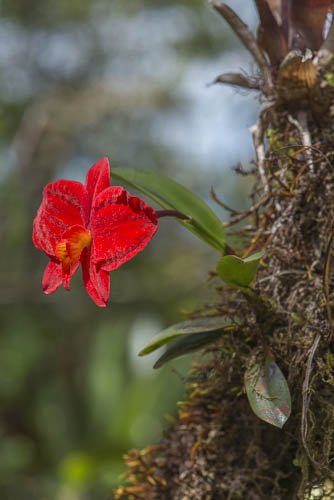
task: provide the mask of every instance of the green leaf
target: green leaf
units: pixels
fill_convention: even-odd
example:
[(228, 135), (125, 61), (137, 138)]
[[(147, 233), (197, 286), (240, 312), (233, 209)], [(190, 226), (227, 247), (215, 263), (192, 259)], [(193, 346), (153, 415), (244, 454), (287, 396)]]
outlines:
[(247, 396), (251, 407), (253, 411), (259, 418), (272, 425), (277, 427), (282, 428), (289, 417), (291, 412), (291, 398), (289, 388), (286, 380), (283, 374), (271, 356), (267, 356), (263, 363), (255, 363), (245, 372), (245, 384)]
[(248, 287), (255, 278), (260, 259), (261, 259), (264, 253), (262, 252), (258, 252), (244, 259), (238, 257), (233, 255), (225, 255), (220, 261), (217, 267), (217, 272), (224, 282), (230, 285), (238, 287)]
[(172, 341), (179, 337), (183, 337), (188, 335), (209, 332), (220, 331), (227, 328), (232, 325), (227, 325), (226, 318), (220, 317), (208, 317), (206, 318), (201, 318), (185, 321), (171, 326), (161, 332), (157, 335), (139, 352), (139, 356), (143, 356), (148, 354), (163, 346), (163, 345)]
[(182, 221), (178, 219), (179, 222), (208, 244), (220, 252), (224, 251), (226, 237), (222, 223), (212, 210), (205, 203), (186, 188), (168, 177), (162, 175), (154, 172), (135, 169), (124, 167), (118, 167), (111, 170), (111, 177), (121, 181), (137, 189), (150, 198), (163, 208), (166, 209), (176, 210), (191, 218), (189, 221)]
[(200, 333), (196, 333), (187, 335), (175, 340), (168, 345), (165, 352), (156, 362), (153, 367), (155, 369), (159, 368), (169, 361), (173, 359), (187, 354), (194, 351), (198, 350), (215, 341), (220, 338), (223, 332), (222, 330), (217, 330), (215, 331), (211, 331)]

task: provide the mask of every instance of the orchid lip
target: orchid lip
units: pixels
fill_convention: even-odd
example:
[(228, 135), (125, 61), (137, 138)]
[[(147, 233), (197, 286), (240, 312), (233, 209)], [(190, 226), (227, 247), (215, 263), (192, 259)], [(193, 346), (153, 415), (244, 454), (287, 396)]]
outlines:
[(57, 245), (55, 249), (55, 255), (62, 264), (62, 269), (64, 274), (70, 274), (72, 267), (79, 261), (82, 251), (86, 248), (90, 247), (92, 242), (92, 236), (90, 231), (81, 226), (71, 226), (64, 234), (62, 240)]

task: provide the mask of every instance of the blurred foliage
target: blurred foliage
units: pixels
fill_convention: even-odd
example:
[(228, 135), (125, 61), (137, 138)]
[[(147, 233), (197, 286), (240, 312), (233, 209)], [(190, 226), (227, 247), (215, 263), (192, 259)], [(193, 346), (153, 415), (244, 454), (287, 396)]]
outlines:
[[(183, 394), (183, 378), (169, 366), (157, 373), (150, 370), (154, 361), (137, 359), (137, 352), (159, 330), (183, 318), (208, 291), (200, 291), (208, 269), (215, 265), (215, 255), (171, 221), (163, 221), (158, 235), (146, 251), (112, 275), (111, 306), (101, 311), (91, 302), (76, 275), (70, 295), (62, 289), (47, 297), (41, 293), (41, 276), (47, 259), (36, 251), (31, 242), (31, 224), (40, 200), (43, 186), (56, 178), (64, 177), (82, 180), (90, 165), (102, 156), (109, 155), (114, 163), (157, 169), (177, 178), (204, 196), (209, 192), (208, 168), (200, 158), (190, 165), (184, 154), (168, 144), (166, 137), (179, 138), (176, 122), (194, 104), (192, 100), (182, 100), (178, 85), (184, 85), (183, 74), (192, 61), (214, 58), (234, 43), (202, 0), (181, 1), (81, 0), (3, 0), (0, 4), (0, 238), (0, 437), (0, 499), (5, 500), (68, 500), (105, 498), (120, 480), (123, 452), (134, 446), (144, 446), (158, 437), (166, 424), (163, 415), (174, 414), (175, 401)], [(248, 186), (238, 183), (240, 206)], [(188, 365), (187, 359), (174, 364), (184, 374)], [(185, 131), (190, 149), (196, 151), (194, 139)], [(225, 192), (231, 191), (234, 181), (225, 182)]]

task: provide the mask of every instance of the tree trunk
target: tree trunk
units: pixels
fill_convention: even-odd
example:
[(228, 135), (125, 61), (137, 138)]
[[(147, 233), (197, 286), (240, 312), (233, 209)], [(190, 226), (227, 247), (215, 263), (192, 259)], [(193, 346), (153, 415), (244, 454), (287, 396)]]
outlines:
[[(257, 173), (252, 196), (252, 208), (242, 214), (233, 212), (227, 226), (230, 233), (247, 237), (248, 245), (242, 256), (261, 249), (266, 250), (254, 286), (256, 294), (250, 295), (231, 287), (220, 286), (215, 314), (224, 315), (240, 324), (239, 331), (224, 335), (209, 351), (204, 362), (193, 367), (188, 380), (186, 401), (179, 403), (179, 415), (159, 444), (141, 451), (131, 451), (126, 458), (128, 466), (128, 485), (116, 490), (116, 498), (145, 499), (293, 499), (334, 498), (334, 468), (334, 343), (332, 323), (333, 284), (331, 271), (334, 235), (334, 139), (333, 102), (334, 90), (333, 55), (334, 49), (330, 30), (327, 41), (319, 48), (319, 31), (319, 24), (310, 28), (309, 18), (306, 23), (296, 5), (303, 4), (302, 0), (291, 2), (294, 8), (286, 9), (287, 2), (283, 0), (279, 13), (271, 9), (274, 2), (257, 2), (261, 22), (257, 42), (240, 19), (224, 4), (212, 5), (228, 22), (257, 61), (261, 74), (256, 81), (243, 75), (221, 75), (216, 82), (239, 84), (251, 88), (258, 87), (262, 93), (262, 108), (258, 123), (252, 129), (256, 157)], [(292, 399), (292, 414), (282, 430), (258, 419), (251, 410), (244, 391), (244, 373), (253, 361), (269, 354), (273, 356), (287, 379)], [(303, 7), (323, 10), (326, 2), (306, 1)], [(234, 227), (243, 218), (247, 225)], [(209, 314), (205, 307), (198, 314)], [(317, 17), (325, 21), (319, 10)]]

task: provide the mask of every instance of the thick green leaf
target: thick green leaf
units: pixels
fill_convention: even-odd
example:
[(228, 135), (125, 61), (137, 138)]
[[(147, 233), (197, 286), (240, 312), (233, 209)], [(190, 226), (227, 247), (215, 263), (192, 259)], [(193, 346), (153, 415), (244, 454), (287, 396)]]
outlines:
[(285, 378), (283, 374), (271, 356), (267, 356), (263, 363), (255, 363), (246, 371), (245, 378), (245, 383), (246, 391), (250, 405), (253, 411), (259, 418), (272, 425), (277, 427), (282, 428), (289, 417), (291, 412), (291, 398), (289, 388)]
[(163, 208), (171, 210), (176, 210), (191, 218), (189, 221), (177, 220), (209, 245), (221, 252), (224, 252), (225, 242), (225, 232), (222, 223), (212, 210), (205, 203), (186, 188), (168, 177), (162, 175), (154, 172), (135, 169), (124, 167), (118, 167), (111, 170), (111, 177), (121, 181), (137, 189), (150, 198)]
[(161, 332), (157, 335), (139, 352), (139, 356), (144, 356), (154, 351), (164, 345), (179, 337), (207, 332), (218, 331), (228, 328), (226, 318), (220, 317), (209, 317), (207, 318), (201, 318), (185, 321), (171, 326)]
[(207, 332), (190, 334), (182, 337), (172, 342), (167, 346), (166, 350), (162, 356), (157, 360), (153, 367), (155, 369), (159, 368), (169, 361), (173, 359), (184, 355), (194, 351), (198, 350), (215, 341), (221, 336), (224, 330), (215, 331)]
[(263, 252), (258, 252), (244, 259), (238, 257), (233, 255), (225, 255), (220, 261), (217, 267), (217, 272), (224, 282), (230, 285), (238, 287), (248, 287), (255, 278), (259, 262), (263, 255)]

